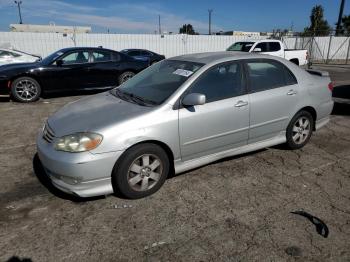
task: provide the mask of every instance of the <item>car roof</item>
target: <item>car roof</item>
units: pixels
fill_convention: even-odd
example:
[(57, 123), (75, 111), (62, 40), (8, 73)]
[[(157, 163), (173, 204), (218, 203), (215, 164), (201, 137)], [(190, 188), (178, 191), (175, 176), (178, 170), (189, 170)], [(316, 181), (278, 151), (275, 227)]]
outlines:
[(225, 60), (230, 60), (254, 58), (262, 58), (275, 59), (275, 57), (267, 55), (257, 54), (245, 52), (233, 51), (222, 51), (220, 52), (213, 52), (199, 53), (183, 55), (170, 58), (172, 60), (176, 60), (187, 61), (205, 64), (213, 63), (218, 62)]
[(155, 53), (155, 52), (145, 49), (139, 49), (133, 48), (131, 49), (126, 49), (122, 50), (122, 52), (135, 51), (146, 51), (151, 53)]
[(250, 42), (262, 42), (260, 41), (267, 42), (281, 42), (277, 39), (247, 39), (243, 40), (237, 41), (234, 43), (239, 42), (243, 42), (241, 43)]
[(72, 51), (87, 50), (105, 50), (114, 52), (118, 52), (114, 50), (113, 50), (100, 47), (67, 47), (69, 48), (64, 48), (59, 50), (59, 51), (64, 52)]

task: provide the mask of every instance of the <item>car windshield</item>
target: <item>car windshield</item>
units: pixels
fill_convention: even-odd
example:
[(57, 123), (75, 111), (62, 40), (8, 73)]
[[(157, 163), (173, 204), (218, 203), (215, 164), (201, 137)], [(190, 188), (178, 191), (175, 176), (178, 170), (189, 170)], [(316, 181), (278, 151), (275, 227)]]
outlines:
[(146, 69), (139, 73), (117, 88), (112, 90), (111, 93), (116, 96), (136, 102), (135, 98), (139, 101), (143, 102), (143, 104), (154, 105), (158, 105), (162, 103), (174, 93), (191, 75), (205, 64), (185, 61), (169, 60), (163, 60)]
[(42, 60), (42, 63), (46, 64), (50, 64), (51, 63), (59, 57), (64, 54), (62, 51), (57, 51), (46, 57)]
[(228, 48), (227, 47), (227, 51), (236, 51), (249, 52), (249, 50), (250, 50), (254, 43), (255, 42), (237, 42), (235, 43)]

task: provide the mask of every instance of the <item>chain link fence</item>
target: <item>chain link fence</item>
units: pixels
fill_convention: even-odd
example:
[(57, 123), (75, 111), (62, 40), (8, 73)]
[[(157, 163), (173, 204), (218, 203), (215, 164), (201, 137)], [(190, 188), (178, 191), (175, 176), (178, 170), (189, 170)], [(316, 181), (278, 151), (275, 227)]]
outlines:
[(334, 31), (328, 31), (326, 32), (314, 32), (305, 34), (303, 33), (298, 33), (293, 36), (281, 36), (280, 38), (284, 43), (287, 48), (292, 49), (307, 49), (308, 51), (310, 63), (340, 64), (350, 64), (350, 34), (338, 34)]

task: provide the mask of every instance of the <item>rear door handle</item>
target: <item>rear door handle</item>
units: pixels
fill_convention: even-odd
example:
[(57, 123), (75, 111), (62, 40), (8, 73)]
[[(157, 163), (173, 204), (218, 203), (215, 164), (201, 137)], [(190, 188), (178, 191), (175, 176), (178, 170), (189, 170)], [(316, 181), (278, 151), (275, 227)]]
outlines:
[(296, 91), (292, 89), (288, 91), (287, 94), (288, 95), (293, 95), (297, 94), (297, 91)]
[(241, 107), (249, 105), (248, 104), (248, 102), (247, 101), (243, 101), (242, 100), (238, 101), (235, 105), (235, 107)]

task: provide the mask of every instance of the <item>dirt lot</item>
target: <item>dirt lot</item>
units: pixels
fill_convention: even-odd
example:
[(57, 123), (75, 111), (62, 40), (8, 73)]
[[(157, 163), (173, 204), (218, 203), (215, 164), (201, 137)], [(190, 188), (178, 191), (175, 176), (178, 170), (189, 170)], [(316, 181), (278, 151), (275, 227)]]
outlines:
[[(80, 201), (59, 193), (48, 185), (36, 160), (35, 137), (45, 118), (66, 103), (78, 99), (79, 95), (44, 99), (32, 104), (19, 104), (3, 100), (0, 104), (0, 132), (2, 136), (0, 153), (0, 261), (54, 261), (295, 261), (350, 261), (350, 105), (336, 105), (330, 123), (312, 137), (311, 141), (303, 150), (289, 151), (278, 148), (271, 148), (250, 154), (224, 160), (169, 179), (158, 193), (145, 199), (131, 201), (111, 196)], [(304, 210), (323, 220), (329, 228), (329, 236), (325, 238), (317, 233), (315, 225), (305, 218), (291, 213), (297, 210)], [(350, 68), (329, 67), (336, 82), (343, 86), (350, 83)]]

